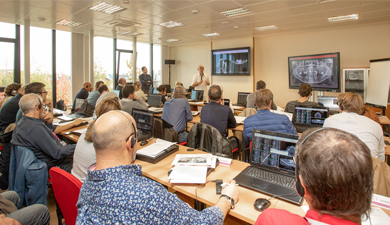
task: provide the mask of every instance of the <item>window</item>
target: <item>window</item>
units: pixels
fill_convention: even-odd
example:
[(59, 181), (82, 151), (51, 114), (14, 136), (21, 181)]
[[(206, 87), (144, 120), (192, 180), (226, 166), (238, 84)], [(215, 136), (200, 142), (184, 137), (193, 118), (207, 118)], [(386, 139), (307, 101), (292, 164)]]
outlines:
[(0, 86), (5, 87), (8, 85), (13, 83), (14, 79), (14, 43), (4, 42), (0, 42), (0, 50), (1, 48), (0, 55)]
[(161, 45), (155, 44), (153, 44), (153, 83), (154, 87), (157, 87), (162, 84), (162, 58)]
[(64, 100), (66, 105), (72, 105), (71, 92), (71, 33), (69, 32), (61, 31), (57, 30), (56, 33), (56, 96), (57, 101)]
[(46, 86), (45, 88), (48, 93), (47, 95), (47, 99), (52, 99), (52, 30), (43, 28), (30, 27), (30, 79), (31, 82), (43, 82)]
[(0, 37), (5, 38), (10, 38), (15, 39), (15, 34), (16, 28), (15, 24), (6, 23), (0, 22)]
[(101, 80), (102, 81), (108, 86), (109, 90), (113, 90), (113, 80), (114, 76), (113, 71), (113, 39), (111, 38), (98, 37), (94, 37), (94, 80), (95, 84), (96, 82)]
[(148, 70), (148, 74), (151, 74), (152, 72), (150, 66), (151, 68), (150, 53), (150, 46), (152, 46), (148, 43), (137, 42), (137, 73), (136, 80), (138, 80), (139, 75), (142, 73), (141, 68), (144, 66), (146, 66)]

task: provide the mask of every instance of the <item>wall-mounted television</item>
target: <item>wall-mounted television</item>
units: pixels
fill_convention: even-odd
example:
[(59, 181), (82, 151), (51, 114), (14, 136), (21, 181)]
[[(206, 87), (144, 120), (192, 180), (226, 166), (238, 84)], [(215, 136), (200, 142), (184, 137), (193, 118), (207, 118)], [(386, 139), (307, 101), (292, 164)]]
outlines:
[(340, 92), (341, 85), (340, 80), (341, 82), (340, 65), (340, 55), (339, 51), (334, 53), (330, 53), (310, 55), (288, 57), (289, 79), (289, 89), (298, 89), (301, 84), (306, 83), (312, 86), (313, 90), (322, 91), (336, 92)]
[(242, 48), (220, 49), (211, 51), (212, 65), (212, 75), (250, 75), (250, 47), (240, 47)]

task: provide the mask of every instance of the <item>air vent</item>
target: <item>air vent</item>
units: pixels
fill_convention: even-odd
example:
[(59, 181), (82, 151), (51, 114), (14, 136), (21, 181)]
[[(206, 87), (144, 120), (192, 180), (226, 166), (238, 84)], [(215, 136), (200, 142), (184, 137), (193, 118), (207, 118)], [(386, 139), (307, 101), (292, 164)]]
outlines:
[(126, 20), (122, 20), (118, 19), (117, 20), (113, 20), (105, 23), (103, 23), (110, 26), (119, 27), (125, 27), (141, 25), (142, 24), (135, 22)]

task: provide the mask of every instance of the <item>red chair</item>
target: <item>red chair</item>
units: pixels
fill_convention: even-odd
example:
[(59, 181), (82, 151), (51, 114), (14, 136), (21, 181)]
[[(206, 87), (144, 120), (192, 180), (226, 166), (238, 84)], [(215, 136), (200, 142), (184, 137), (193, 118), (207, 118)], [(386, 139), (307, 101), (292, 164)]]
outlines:
[(71, 174), (57, 167), (52, 167), (49, 172), (52, 184), (52, 187), (56, 201), (64, 217), (66, 225), (72, 225), (76, 223), (77, 213), (77, 209), (76, 204), (78, 200), (80, 189), (83, 183)]

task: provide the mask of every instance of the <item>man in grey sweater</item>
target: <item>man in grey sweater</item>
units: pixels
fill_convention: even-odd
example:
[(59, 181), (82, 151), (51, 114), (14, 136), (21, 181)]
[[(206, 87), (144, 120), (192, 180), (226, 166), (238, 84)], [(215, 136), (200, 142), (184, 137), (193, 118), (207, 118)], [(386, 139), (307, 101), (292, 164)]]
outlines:
[(123, 96), (122, 100), (119, 102), (122, 104), (123, 110), (131, 115), (132, 115), (132, 109), (134, 108), (146, 110), (148, 109), (147, 105), (134, 94), (135, 90), (134, 86), (130, 85), (125, 85), (122, 90)]

